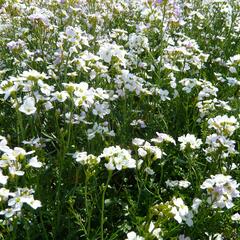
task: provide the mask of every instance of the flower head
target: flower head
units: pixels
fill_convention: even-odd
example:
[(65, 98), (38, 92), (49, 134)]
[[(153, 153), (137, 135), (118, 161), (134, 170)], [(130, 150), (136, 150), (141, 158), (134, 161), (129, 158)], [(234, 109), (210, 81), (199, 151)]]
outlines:
[(35, 99), (33, 97), (30, 97), (26, 98), (21, 106), (20, 105), (19, 111), (20, 111), (26, 114), (27, 115), (31, 115), (35, 113), (37, 109), (35, 106)]

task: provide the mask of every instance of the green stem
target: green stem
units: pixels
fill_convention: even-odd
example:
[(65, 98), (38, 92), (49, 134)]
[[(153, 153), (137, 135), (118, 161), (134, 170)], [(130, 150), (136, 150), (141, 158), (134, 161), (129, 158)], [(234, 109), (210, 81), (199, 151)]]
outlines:
[[(78, 224), (81, 226), (83, 231), (86, 237), (88, 235), (87, 231), (85, 227), (82, 219), (80, 213), (79, 214), (75, 212), (72, 205), (71, 204), (69, 209), (70, 211), (76, 219)], [(89, 239), (88, 237), (85, 239)]]
[(86, 215), (87, 221), (86, 219), (87, 225), (87, 238), (89, 233), (90, 232), (91, 220), (91, 211), (89, 211), (88, 193), (88, 172), (87, 170), (86, 172), (84, 168), (85, 177), (85, 186), (84, 193), (85, 203)]
[(112, 175), (112, 171), (109, 171), (108, 174), (108, 176), (106, 184), (103, 189), (101, 203), (101, 240), (104, 240), (104, 216), (105, 200), (105, 194), (107, 189)]
[[(23, 121), (21, 112), (19, 110), (20, 105), (18, 100), (16, 95), (17, 108), (16, 111), (17, 117), (17, 121), (18, 131), (20, 130), (20, 134), (18, 133), (18, 144), (22, 143), (20, 142), (25, 139), (25, 134), (23, 126)], [(20, 138), (21, 136), (21, 140)]]
[(71, 141), (71, 135), (72, 129), (73, 123), (72, 125), (73, 115), (74, 107), (72, 101), (71, 103), (70, 112), (70, 116), (68, 126), (68, 130), (67, 145), (66, 150), (67, 152)]
[(65, 157), (66, 149), (66, 144), (64, 140), (64, 133), (62, 129), (61, 131), (58, 121), (58, 116), (57, 114), (55, 115), (56, 127), (58, 132), (59, 144), (59, 148), (57, 156), (57, 163), (56, 161), (57, 166), (56, 166), (58, 170), (57, 175), (57, 185), (55, 203), (56, 201), (56, 213), (55, 234), (55, 238), (59, 229), (60, 222), (61, 216), (61, 207), (60, 194), (62, 179), (62, 175), (63, 165)]
[(43, 232), (44, 238), (46, 240), (48, 240), (48, 236), (44, 223), (42, 216), (42, 213), (40, 209), (40, 220)]

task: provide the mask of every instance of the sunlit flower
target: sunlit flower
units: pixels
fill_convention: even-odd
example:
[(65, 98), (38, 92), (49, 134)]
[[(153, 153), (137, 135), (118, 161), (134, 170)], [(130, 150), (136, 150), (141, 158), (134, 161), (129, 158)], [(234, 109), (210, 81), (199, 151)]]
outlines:
[(192, 149), (196, 149), (200, 148), (201, 144), (202, 144), (202, 140), (201, 139), (197, 139), (193, 134), (186, 134), (188, 135), (184, 135), (178, 138), (178, 141), (181, 142), (180, 147), (181, 150), (185, 150), (188, 146)]
[(26, 114), (27, 115), (31, 115), (35, 113), (37, 109), (35, 106), (35, 99), (33, 97), (29, 97), (25, 99), (23, 103), (19, 108), (19, 112), (20, 111)]
[(229, 117), (226, 115), (220, 116), (220, 115), (214, 118), (211, 118), (208, 120), (209, 128), (213, 128), (220, 134), (222, 134), (226, 136), (231, 136), (234, 132), (235, 130), (239, 128), (239, 124), (237, 120), (234, 116)]
[(157, 137), (150, 140), (155, 143), (169, 142), (174, 144), (175, 146), (176, 144), (176, 143), (174, 139), (169, 135), (164, 133), (160, 133), (156, 132), (157, 136)]
[(133, 231), (129, 232), (127, 235), (127, 239), (124, 240), (144, 240), (144, 238), (140, 236), (139, 236)]
[(211, 178), (205, 180), (201, 186), (201, 189), (206, 189), (208, 194), (208, 203), (212, 205), (213, 208), (224, 208), (224, 207), (228, 208), (228, 209), (233, 207), (234, 206), (233, 201), (234, 198), (238, 198), (240, 195), (239, 191), (237, 189), (239, 185), (235, 180), (233, 180), (231, 176), (226, 176), (222, 174), (218, 174), (216, 175), (211, 175)]
[(42, 163), (38, 161), (37, 156), (33, 157), (32, 157), (29, 161), (28, 165), (33, 167), (36, 168), (41, 168), (43, 164)]
[(109, 170), (116, 170), (114, 169), (121, 170), (127, 168), (135, 168), (136, 166), (136, 160), (133, 159), (128, 151), (124, 149), (122, 149), (118, 146), (113, 146), (104, 149), (102, 154), (98, 157), (101, 158), (105, 158), (107, 161), (107, 163), (105, 163), (105, 167)]
[(193, 220), (192, 222), (193, 215), (191, 211), (189, 209), (187, 205), (185, 205), (185, 204), (181, 198), (173, 198), (173, 206), (171, 206), (171, 211), (170, 211), (173, 215), (175, 220), (179, 223), (186, 222), (187, 225), (191, 227), (192, 225), (193, 227)]
[(234, 221), (240, 221), (240, 214), (239, 213), (235, 213), (235, 214), (231, 216), (231, 219)]

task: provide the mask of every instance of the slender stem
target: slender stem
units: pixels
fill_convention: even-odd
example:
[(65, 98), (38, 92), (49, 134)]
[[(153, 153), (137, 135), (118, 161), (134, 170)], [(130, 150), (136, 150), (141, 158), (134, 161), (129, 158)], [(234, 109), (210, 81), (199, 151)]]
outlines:
[[(82, 229), (84, 232), (85, 236), (89, 235), (88, 234), (83, 222), (82, 218), (80, 214), (79, 212), (79, 214), (75, 212), (72, 205), (71, 204), (69, 209), (72, 214), (73, 214), (76, 219), (78, 223), (82, 228)], [(88, 237), (85, 239), (89, 239)]]
[[(20, 130), (20, 134), (18, 133), (18, 144), (20, 144), (23, 139), (24, 141), (25, 135), (25, 134), (23, 126), (23, 121), (21, 112), (19, 110), (20, 104), (16, 96), (17, 110), (16, 108), (17, 119), (18, 131)], [(20, 138), (21, 136), (21, 140)]]
[(89, 179), (88, 174), (88, 170), (85, 170), (84, 168), (85, 178), (85, 184), (84, 193), (85, 203), (86, 215), (87, 229), (87, 233), (88, 235), (90, 231), (91, 221), (91, 212), (89, 210), (88, 194), (88, 181)]
[(43, 232), (44, 238), (46, 240), (48, 240), (48, 236), (44, 223), (42, 216), (42, 213), (40, 209), (40, 220)]
[(107, 189), (112, 175), (112, 171), (108, 171), (108, 178), (106, 184), (103, 189), (101, 203), (101, 240), (104, 240), (104, 216), (105, 200), (105, 194)]
[(65, 157), (66, 149), (66, 144), (64, 140), (64, 133), (60, 128), (58, 121), (58, 115), (55, 115), (56, 125), (58, 133), (59, 139), (59, 148), (57, 156), (57, 166), (58, 170), (57, 177), (56, 198), (55, 197), (56, 204), (56, 215), (55, 236), (56, 236), (59, 229), (60, 222), (61, 218), (61, 209), (60, 194), (62, 179), (62, 175), (63, 165)]
[(71, 137), (72, 129), (73, 123), (72, 125), (73, 115), (74, 107), (72, 102), (71, 101), (70, 112), (70, 116), (68, 125), (68, 129), (67, 144), (66, 150), (67, 152), (71, 141)]

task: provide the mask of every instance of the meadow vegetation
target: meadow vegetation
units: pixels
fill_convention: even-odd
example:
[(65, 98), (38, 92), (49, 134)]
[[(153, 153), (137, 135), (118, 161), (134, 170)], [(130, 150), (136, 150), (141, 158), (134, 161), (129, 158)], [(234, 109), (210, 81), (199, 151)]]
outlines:
[(206, 240), (236, 240), (240, 239), (240, 163), (239, 159), (240, 139), (240, 0), (235, 0), (0, 0), (0, 239), (15, 240), (85, 239), (92, 240)]

